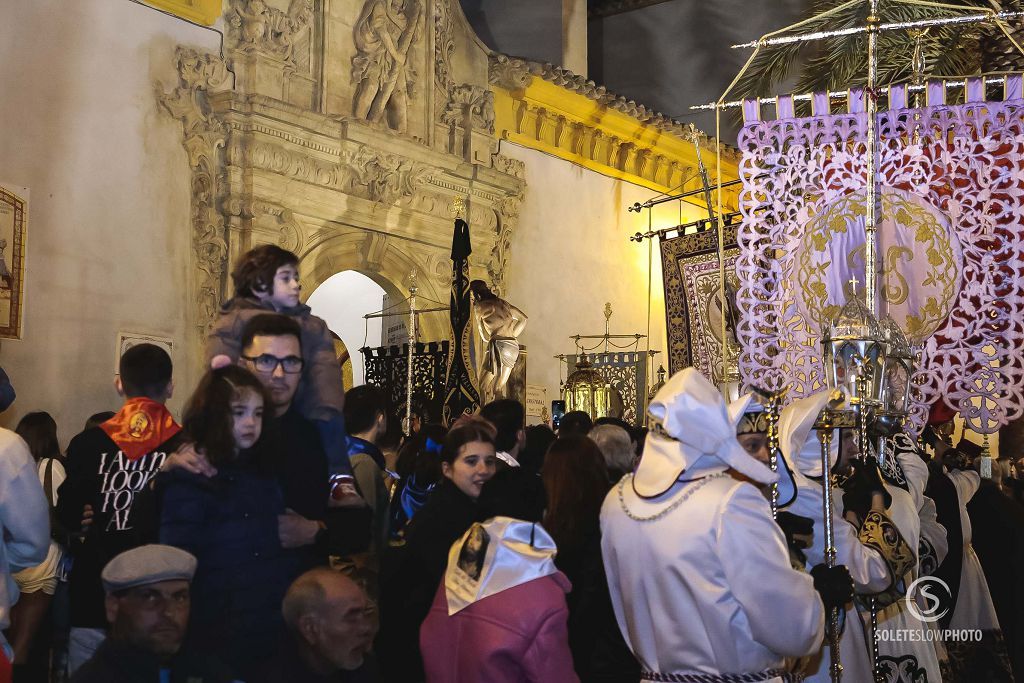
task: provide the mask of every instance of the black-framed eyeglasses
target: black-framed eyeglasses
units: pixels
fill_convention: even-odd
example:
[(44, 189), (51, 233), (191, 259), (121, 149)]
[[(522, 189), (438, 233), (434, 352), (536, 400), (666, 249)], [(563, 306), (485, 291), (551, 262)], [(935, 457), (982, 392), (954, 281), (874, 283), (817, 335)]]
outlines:
[(251, 362), (256, 370), (263, 373), (273, 373), (279, 365), (286, 374), (296, 374), (301, 372), (304, 366), (304, 360), (300, 357), (293, 355), (281, 358), (268, 354), (263, 354), (255, 357), (247, 356), (240, 356), (245, 360)]

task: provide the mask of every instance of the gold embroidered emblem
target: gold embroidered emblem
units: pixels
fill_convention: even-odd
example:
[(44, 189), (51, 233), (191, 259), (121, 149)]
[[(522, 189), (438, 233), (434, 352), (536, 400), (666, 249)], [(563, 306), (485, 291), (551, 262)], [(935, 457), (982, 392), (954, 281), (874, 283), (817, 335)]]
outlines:
[(140, 411), (131, 416), (129, 423), (129, 432), (132, 437), (137, 439), (143, 437), (149, 432), (150, 426), (150, 420), (148, 416), (145, 412)]

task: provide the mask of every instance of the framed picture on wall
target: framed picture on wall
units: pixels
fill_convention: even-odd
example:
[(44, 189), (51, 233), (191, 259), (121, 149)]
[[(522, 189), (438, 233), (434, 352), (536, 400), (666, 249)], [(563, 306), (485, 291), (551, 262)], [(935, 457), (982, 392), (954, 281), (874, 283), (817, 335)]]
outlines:
[(128, 332), (122, 331), (118, 333), (114, 366), (115, 375), (119, 375), (119, 365), (121, 356), (129, 349), (139, 344), (146, 343), (152, 344), (163, 348), (174, 361), (174, 342), (172, 338), (142, 333)]
[(28, 189), (0, 183), (0, 338), (21, 339), (24, 305), (25, 264), (28, 205)]

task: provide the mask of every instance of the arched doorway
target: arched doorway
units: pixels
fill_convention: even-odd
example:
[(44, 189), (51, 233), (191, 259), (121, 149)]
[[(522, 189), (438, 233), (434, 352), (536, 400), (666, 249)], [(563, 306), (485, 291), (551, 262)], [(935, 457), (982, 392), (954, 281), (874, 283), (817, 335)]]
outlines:
[(386, 291), (376, 282), (358, 271), (347, 270), (335, 274), (328, 278), (313, 291), (306, 301), (314, 314), (324, 319), (330, 330), (336, 334), (351, 355), (352, 386), (364, 384), (364, 373), (362, 359), (359, 349), (365, 346), (376, 347), (382, 344), (382, 318), (363, 319), (365, 315), (375, 313), (382, 309)]

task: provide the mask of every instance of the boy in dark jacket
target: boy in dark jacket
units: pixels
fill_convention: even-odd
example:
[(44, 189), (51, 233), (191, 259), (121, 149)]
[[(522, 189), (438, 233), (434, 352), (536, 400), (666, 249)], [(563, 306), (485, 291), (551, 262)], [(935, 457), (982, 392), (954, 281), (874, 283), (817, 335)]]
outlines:
[(206, 356), (209, 362), (216, 356), (226, 356), (235, 364), (242, 355), (242, 337), (247, 323), (257, 315), (274, 312), (286, 315), (298, 322), (301, 328), (302, 366), (302, 381), (296, 403), (303, 416), (315, 422), (320, 432), (332, 474), (352, 474), (348, 460), (343, 412), (344, 392), (340, 366), (335, 355), (332, 335), (324, 321), (311, 313), (311, 309), (299, 301), (300, 289), (297, 255), (275, 245), (267, 244), (256, 247), (243, 255), (232, 276), (235, 288), (234, 297), (225, 302), (208, 339)]
[(156, 520), (131, 514), (136, 494), (146, 486), (166, 459), (181, 443), (180, 428), (164, 405), (173, 393), (171, 358), (163, 349), (151, 344), (139, 344), (127, 350), (121, 358), (116, 387), (126, 402), (112, 419), (77, 435), (68, 446), (66, 460), (67, 478), (58, 490), (57, 516), (66, 529), (84, 529), (82, 542), (74, 548), (75, 558), (69, 578), (70, 614), (69, 669), (73, 671), (90, 657), (103, 640), (107, 623), (100, 574), (107, 562), (120, 553), (143, 544), (156, 536)]

